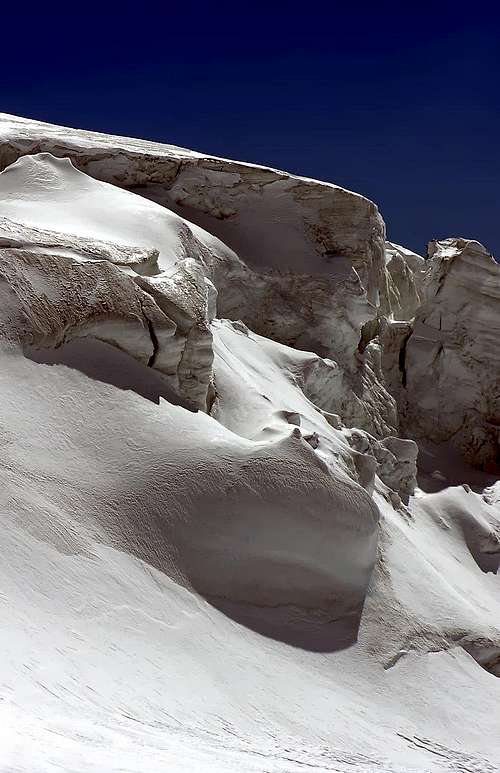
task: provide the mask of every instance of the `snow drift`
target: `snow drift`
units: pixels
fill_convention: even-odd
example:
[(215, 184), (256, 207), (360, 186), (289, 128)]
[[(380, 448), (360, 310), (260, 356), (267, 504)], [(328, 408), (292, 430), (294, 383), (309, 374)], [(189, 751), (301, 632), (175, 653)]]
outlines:
[(156, 143), (100, 135), (4, 116), (0, 119), (0, 461), (2, 509), (1, 594), (3, 632), (1, 764), (4, 770), (355, 771), (493, 771), (500, 757), (498, 731), (500, 627), (500, 517), (496, 349), (500, 288), (498, 267), (478, 242), (456, 239), (431, 243), (427, 260), (385, 240), (385, 225), (373, 202), (336, 186)]

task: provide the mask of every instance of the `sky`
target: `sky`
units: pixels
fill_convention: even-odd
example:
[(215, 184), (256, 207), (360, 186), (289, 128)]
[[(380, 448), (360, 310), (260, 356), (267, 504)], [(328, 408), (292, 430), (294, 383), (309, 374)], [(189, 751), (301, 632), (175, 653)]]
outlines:
[(213, 154), (282, 168), (306, 176), (327, 180), (364, 194), (377, 203), (387, 224), (388, 238), (423, 253), (429, 239), (456, 235), (480, 240), (500, 259), (500, 21), (495, 6), (469, 2), (399, 3), (280, 3), (211, 2), (199, 3), (49, 3), (43, 10), (11, 4), (2, 13), (2, 43), (0, 47), (0, 110), (53, 123), (167, 142)]

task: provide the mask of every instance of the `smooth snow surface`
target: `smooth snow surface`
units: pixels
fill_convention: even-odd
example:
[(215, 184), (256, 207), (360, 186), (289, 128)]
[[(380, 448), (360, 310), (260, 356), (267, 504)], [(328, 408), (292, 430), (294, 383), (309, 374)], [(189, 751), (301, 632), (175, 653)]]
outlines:
[[(466, 341), (467, 366), (478, 368), (478, 385), (489, 384), (484, 353), (486, 311), (469, 304), (464, 273), (472, 260), (470, 242), (447, 244), (457, 269), (443, 291), (433, 294), (443, 258), (439, 250), (428, 274), (422, 258), (394, 244), (381, 248), (382, 222), (372, 202), (334, 187), (345, 207), (332, 214), (325, 206), (325, 184), (308, 181), (308, 212), (320, 211), (309, 243), (299, 271), (301, 230), (286, 275), (255, 273), (247, 251), (262, 241), (264, 257), (282, 232), (262, 222), (239, 255), (210, 233), (144, 196), (150, 185), (167, 191), (184, 180), (186, 196), (220, 199), (223, 186), (204, 174), (187, 190), (204, 156), (179, 149), (3, 118), (0, 151), (18, 154), (0, 175), (0, 433), (1, 561), (0, 770), (10, 773), (99, 772), (328, 773), (494, 773), (500, 769), (500, 485), (494, 462), (494, 408), (457, 389), (450, 404), (455, 416), (462, 408), (476, 439), (481, 422), (488, 422), (488, 469), (471, 468), (455, 437), (436, 440), (425, 428), (431, 407), (415, 387), (415, 403), (407, 405), (412, 378), (421, 377), (417, 322), (438, 303), (443, 321), (451, 308), (454, 352), (462, 356), (458, 332), (466, 322), (476, 333)], [(270, 185), (261, 203), (259, 189), (269, 170), (224, 160), (246, 183), (224, 188), (224, 197), (236, 196), (238, 215), (221, 219), (241, 237), (268, 196), (281, 211), (289, 200)], [(346, 250), (318, 305), (304, 289), (314, 279), (309, 254), (321, 219)], [(86, 172), (46, 152), (55, 144), (86, 158)], [(488, 269), (488, 318), (494, 319), (500, 295), (495, 272)], [(161, 162), (193, 164), (167, 185)], [(441, 385), (451, 380), (446, 354), (439, 362)], [(220, 309), (232, 308), (232, 319), (219, 319)], [(139, 171), (146, 190), (133, 192)], [(281, 191), (289, 177), (277, 172)]]
[(60, 159), (46, 153), (33, 156), (23, 156), (0, 175), (0, 203), (2, 216), (33, 227), (89, 239), (134, 247), (158, 249), (160, 267), (165, 269), (175, 264), (176, 260), (183, 256), (183, 235), (190, 231), (198, 238), (211, 246), (224, 249), (219, 240), (161, 206), (116, 187), (93, 179), (77, 170), (68, 159)]

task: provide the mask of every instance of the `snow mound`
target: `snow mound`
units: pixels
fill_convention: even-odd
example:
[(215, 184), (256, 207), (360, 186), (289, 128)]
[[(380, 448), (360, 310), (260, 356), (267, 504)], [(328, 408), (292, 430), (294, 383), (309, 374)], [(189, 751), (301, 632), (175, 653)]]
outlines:
[[(173, 266), (180, 257), (200, 257), (211, 248), (229, 252), (216, 238), (194, 225), (188, 223), (172, 212), (132, 193), (94, 179), (78, 170), (68, 158), (58, 158), (47, 152), (21, 157), (0, 174), (0, 197), (2, 216), (35, 229), (42, 229), (58, 234), (60, 239), (67, 235), (72, 235), (84, 243), (98, 241), (144, 250), (157, 250), (159, 267), (165, 269)], [(72, 246), (63, 243), (56, 246)]]

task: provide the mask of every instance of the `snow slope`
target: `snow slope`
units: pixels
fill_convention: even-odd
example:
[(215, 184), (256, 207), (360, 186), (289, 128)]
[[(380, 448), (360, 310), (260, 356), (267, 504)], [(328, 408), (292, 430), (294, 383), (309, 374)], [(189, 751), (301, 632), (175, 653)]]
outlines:
[[(419, 438), (423, 461), (417, 471), (415, 442), (397, 436), (402, 385), (387, 364), (398, 357), (398, 330), (412, 330), (411, 319), (395, 321), (381, 302), (377, 312), (359, 276), (356, 293), (342, 292), (342, 308), (324, 296), (322, 315), (331, 307), (330, 348), (291, 347), (279, 332), (267, 339), (237, 319), (217, 319), (231, 273), (238, 275), (241, 299), (258, 282), (285, 330), (297, 317), (293, 299), (307, 284), (307, 256), (283, 278), (260, 273), (220, 239), (155, 202), (92, 177), (41, 150), (72, 147), (72, 158), (85, 156), (86, 172), (122, 169), (122, 183), (142, 169), (147, 184), (176, 158), (196, 160), (202, 156), (179, 149), (67, 130), (10, 118), (5, 138), (2, 153), (30, 151), (0, 174), (0, 489), (2, 521), (0, 601), (3, 636), (0, 670), (0, 769), (8, 771), (322, 771), (397, 772), (452, 771), (495, 773), (500, 761), (500, 501), (494, 474), (470, 469), (457, 450)], [(391, 275), (372, 274), (372, 297), (398, 291), (397, 317), (409, 316), (420, 297), (420, 259), (390, 244)], [(363, 228), (349, 207), (338, 239)], [(253, 180), (264, 174), (258, 168), (239, 164)], [(290, 200), (277, 193), (276, 208), (288, 208)], [(325, 183), (320, 186), (315, 206), (322, 208)], [(238, 211), (248, 212), (241, 186)], [(339, 198), (357, 202), (356, 195), (344, 191)], [(339, 288), (336, 271), (326, 280)], [(313, 307), (309, 327), (318, 327)], [(253, 189), (248, 206), (255, 213)]]

